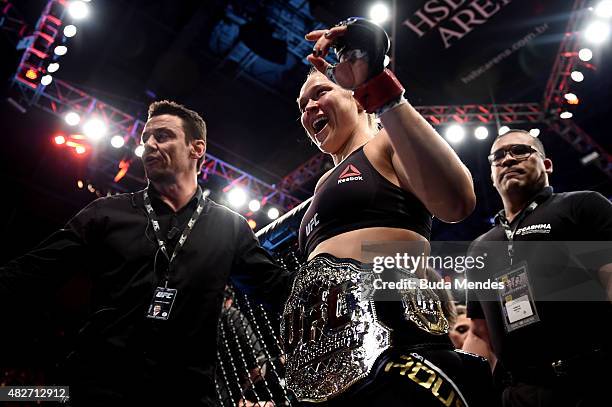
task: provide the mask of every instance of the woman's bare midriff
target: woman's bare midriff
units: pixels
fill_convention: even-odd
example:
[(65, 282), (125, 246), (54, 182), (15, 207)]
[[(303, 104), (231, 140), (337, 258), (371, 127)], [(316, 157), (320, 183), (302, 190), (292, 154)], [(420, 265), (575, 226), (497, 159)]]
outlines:
[(340, 234), (326, 240), (317, 245), (314, 251), (308, 256), (308, 260), (310, 260), (319, 254), (324, 253), (330, 254), (338, 258), (349, 258), (357, 260), (361, 262), (370, 262), (371, 258), (365, 257), (362, 252), (362, 242), (408, 241), (423, 242), (427, 252), (429, 252), (429, 247), (427, 239), (416, 232), (404, 229), (384, 227), (374, 227), (355, 230)]

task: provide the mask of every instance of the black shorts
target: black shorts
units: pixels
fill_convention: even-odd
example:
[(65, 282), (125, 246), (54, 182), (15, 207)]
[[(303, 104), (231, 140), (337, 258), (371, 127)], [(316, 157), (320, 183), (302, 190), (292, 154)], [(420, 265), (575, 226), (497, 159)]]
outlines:
[(481, 358), (462, 352), (451, 350), (402, 351), (397, 349), (392, 349), (380, 357), (368, 377), (363, 381), (353, 386), (349, 391), (323, 403), (303, 403), (304, 406), (338, 407), (343, 406), (369, 406), (441, 407), (445, 406), (494, 407), (500, 405), (499, 396), (495, 393), (488, 363)]

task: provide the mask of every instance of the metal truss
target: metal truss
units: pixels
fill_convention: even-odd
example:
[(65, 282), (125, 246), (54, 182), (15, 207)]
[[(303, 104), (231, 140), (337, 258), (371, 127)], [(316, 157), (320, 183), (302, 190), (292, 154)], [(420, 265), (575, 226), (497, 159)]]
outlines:
[(612, 156), (573, 121), (569, 120), (556, 120), (548, 123), (550, 129), (556, 133), (564, 140), (570, 144), (574, 149), (583, 155), (582, 161), (584, 165), (591, 163), (596, 166), (610, 178), (612, 179)]
[[(103, 119), (107, 125), (111, 134), (123, 134), (127, 145), (134, 146), (140, 144), (140, 135), (144, 125), (143, 121), (123, 112), (66, 83), (57, 79), (47, 86), (39, 85), (35, 90), (20, 81), (14, 81), (14, 86), (19, 92), (19, 103), (37, 107), (63, 118), (66, 112), (75, 111), (90, 117), (97, 117)], [(288, 210), (301, 202), (283, 189), (267, 183), (224, 161), (207, 153), (205, 162), (202, 171), (202, 179), (206, 180), (212, 175), (221, 177), (229, 181), (231, 186), (242, 186), (250, 190), (252, 195), (261, 199), (262, 203)]]
[(52, 49), (56, 44), (58, 36), (61, 36), (61, 30), (63, 17), (66, 13), (65, 0), (49, 0), (46, 4), (40, 17), (37, 22), (33, 32), (27, 36), (22, 36), (17, 46), (18, 49), (24, 49), (24, 51), (14, 79), (34, 89), (38, 87), (41, 75), (46, 74), (46, 65), (56, 57), (53, 54)]
[(512, 104), (481, 104), (438, 106), (416, 106), (415, 108), (431, 125), (436, 126), (451, 124), (477, 124), (481, 125), (491, 123), (510, 124), (537, 123), (542, 121), (543, 115), (539, 103), (514, 103)]
[(591, 160), (583, 160), (583, 164), (592, 163), (612, 179), (612, 156), (591, 137), (574, 122), (570, 120), (563, 120), (559, 118), (560, 113), (568, 108), (564, 95), (570, 91), (570, 73), (579, 65), (593, 70), (592, 64), (578, 60), (579, 40), (579, 32), (589, 15), (587, 11), (588, 0), (576, 0), (573, 7), (571, 14), (545, 89), (542, 104), (542, 109), (546, 116), (549, 127), (566, 141), (578, 152), (583, 155), (590, 155)]
[(568, 80), (572, 71), (577, 63), (582, 61), (577, 61), (578, 41), (578, 27), (580, 27), (588, 16), (585, 8), (588, 0), (576, 0), (574, 4), (566, 30), (560, 45), (546, 86), (542, 104), (544, 112), (558, 117), (561, 107), (565, 102), (563, 96), (569, 89), (569, 85)]
[(16, 42), (25, 35), (27, 28), (27, 24), (24, 20), (21, 14), (13, 5), (9, 0), (0, 0), (0, 29), (11, 34), (12, 38)]
[[(281, 188), (290, 192), (294, 192), (302, 189), (302, 186), (321, 175), (327, 163), (329, 163), (329, 158), (326, 154), (318, 153), (300, 166), (285, 176), (279, 184)], [(302, 190), (303, 193), (312, 194), (308, 191)]]

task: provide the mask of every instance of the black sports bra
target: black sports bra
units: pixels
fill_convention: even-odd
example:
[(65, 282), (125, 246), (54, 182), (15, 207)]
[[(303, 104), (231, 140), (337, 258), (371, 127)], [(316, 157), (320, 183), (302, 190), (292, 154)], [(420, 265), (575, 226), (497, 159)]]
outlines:
[(378, 172), (367, 159), (362, 146), (351, 154), (331, 172), (315, 194), (311, 203), (301, 222), (299, 236), (300, 251), (307, 257), (319, 243), (339, 234), (369, 227), (395, 227), (414, 231), (429, 239), (431, 234), (432, 216), (421, 202), (412, 194), (393, 184)]

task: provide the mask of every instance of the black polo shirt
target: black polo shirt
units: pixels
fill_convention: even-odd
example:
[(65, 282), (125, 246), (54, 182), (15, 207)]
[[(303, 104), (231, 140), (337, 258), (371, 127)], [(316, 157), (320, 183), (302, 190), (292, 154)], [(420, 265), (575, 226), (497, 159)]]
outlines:
[[(494, 297), (475, 290), (468, 292), (468, 317), (475, 319), (486, 319), (493, 350), (507, 367), (537, 366), (584, 352), (593, 346), (610, 343), (609, 325), (612, 320), (612, 310), (596, 272), (600, 266), (612, 262), (612, 249), (585, 261), (590, 262), (589, 267), (582, 267), (569, 253), (560, 242), (593, 241), (612, 241), (612, 204), (599, 193), (587, 191), (554, 194), (551, 187), (546, 187), (532, 199), (539, 205), (525, 216), (517, 215), (510, 224), (511, 229), (516, 230), (514, 237), (514, 265), (522, 261), (527, 261), (530, 282), (534, 291), (539, 322), (507, 332), (504, 327), (501, 304)], [(468, 272), (467, 281), (478, 281), (490, 278), (510, 266), (507, 244), (491, 244), (487, 243), (507, 241), (507, 237), (500, 223), (504, 216), (503, 209), (496, 218), (496, 225), (488, 232), (476, 239), (471, 249), (473, 255), (484, 247), (488, 250), (487, 273), (480, 274), (474, 270)], [(591, 301), (568, 301), (577, 291), (576, 287), (587, 287), (592, 292), (597, 291)], [(559, 298), (563, 301), (556, 301), (554, 295), (563, 293)]]

